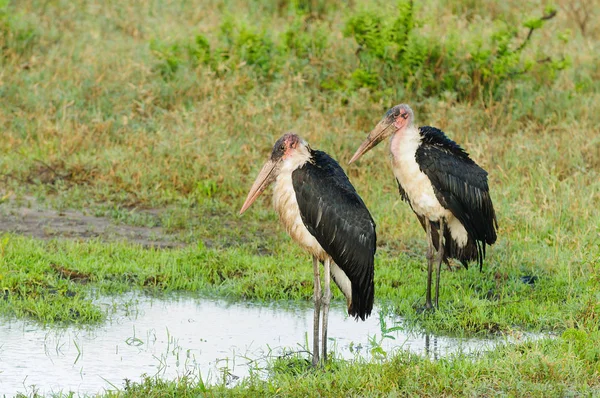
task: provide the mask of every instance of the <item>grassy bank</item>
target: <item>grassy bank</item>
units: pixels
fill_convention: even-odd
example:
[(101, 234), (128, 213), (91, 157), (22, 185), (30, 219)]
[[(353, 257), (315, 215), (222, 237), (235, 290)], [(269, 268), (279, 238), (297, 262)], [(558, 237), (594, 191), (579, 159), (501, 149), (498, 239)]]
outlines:
[(173, 382), (166, 382), (149, 379), (142, 383), (133, 385), (124, 393), (107, 395), (129, 397), (176, 395), (181, 397), (206, 396), (281, 396), (300, 397), (311, 396), (334, 397), (339, 395), (369, 397), (405, 395), (414, 396), (526, 396), (536, 397), (557, 396), (596, 396), (600, 391), (597, 375), (600, 370), (599, 354), (597, 346), (598, 332), (589, 333), (576, 330), (569, 330), (556, 340), (547, 340), (515, 346), (507, 346), (476, 358), (465, 356), (457, 356), (435, 361), (401, 351), (389, 361), (381, 364), (337, 363), (323, 371), (304, 371), (290, 367), (274, 372), (270, 381), (252, 380), (232, 389), (224, 387), (205, 388), (199, 380), (184, 379)]
[[(207, 395), (339, 395), (345, 392), (361, 396), (393, 394), (452, 395), (580, 395), (598, 393), (598, 333), (600, 290), (600, 91), (598, 3), (588, 9), (588, 23), (572, 12), (572, 2), (559, 1), (555, 10), (535, 1), (496, 3), (445, 0), (411, 3), (315, 1), (311, 2), (169, 1), (0, 1), (0, 182), (2, 212), (23, 208), (79, 209), (90, 215), (109, 218), (117, 225), (160, 227), (184, 247), (162, 250), (102, 239), (41, 241), (8, 233), (0, 237), (0, 314), (31, 318), (47, 324), (102, 322), (107, 315), (93, 305), (94, 294), (144, 289), (154, 293), (185, 290), (248, 300), (311, 299), (310, 261), (281, 230), (266, 194), (241, 218), (237, 214), (250, 185), (278, 136), (292, 129), (340, 161), (377, 222), (376, 301), (391, 306), (412, 325), (434, 333), (478, 335), (516, 330), (553, 331), (562, 338), (500, 349), (476, 359), (461, 357), (434, 362), (401, 353), (385, 364), (332, 364), (331, 372), (303, 372), (301, 379), (280, 371), (268, 383), (253, 379), (231, 391), (214, 386)], [(487, 170), (500, 227), (498, 243), (491, 248), (482, 273), (475, 269), (442, 272), (441, 310), (433, 314), (418, 314), (425, 292), (425, 234), (407, 205), (399, 197), (383, 147), (348, 167), (347, 160), (388, 107), (401, 102), (412, 104), (418, 123), (440, 127)], [(130, 397), (179, 391), (190, 396), (205, 391), (192, 380), (163, 384), (149, 379), (146, 384), (130, 386)]]
[[(292, 244), (267, 255), (257, 255), (254, 248), (210, 249), (200, 245), (168, 250), (149, 249), (136, 245), (97, 241), (83, 242), (64, 240), (42, 241), (5, 234), (2, 241), (2, 257), (0, 261), (0, 284), (3, 290), (0, 311), (6, 315), (27, 316), (45, 323), (98, 322), (106, 316), (92, 303), (97, 294), (115, 294), (132, 289), (142, 289), (153, 295), (179, 291), (190, 291), (242, 300), (312, 300), (312, 274), (309, 258)], [(425, 276), (420, 255), (381, 253), (378, 257), (376, 284), (378, 306), (391, 306), (407, 319), (409, 326), (424, 328), (429, 332), (468, 336), (520, 330), (561, 332), (571, 327), (598, 328), (598, 265), (586, 262), (549, 270), (540, 267), (527, 270), (533, 274), (524, 274), (520, 264), (511, 264), (508, 257), (499, 265), (492, 264), (481, 273), (476, 269), (444, 273), (441, 297), (445, 306), (434, 314), (420, 314), (418, 308), (422, 305)], [(534, 275), (537, 279), (533, 285), (522, 280)], [(335, 299), (344, 302), (341, 294), (336, 290)]]

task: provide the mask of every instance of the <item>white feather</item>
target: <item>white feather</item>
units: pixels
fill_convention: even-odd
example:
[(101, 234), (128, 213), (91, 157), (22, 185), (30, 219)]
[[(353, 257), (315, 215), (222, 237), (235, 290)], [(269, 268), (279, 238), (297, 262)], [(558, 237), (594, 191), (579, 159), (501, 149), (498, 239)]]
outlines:
[(342, 269), (338, 266), (332, 261), (331, 264), (331, 274), (335, 282), (343, 293), (347, 300), (348, 308), (351, 304), (352, 293), (352, 289), (351, 282)]
[(393, 135), (390, 141), (390, 148), (392, 168), (395, 176), (408, 196), (412, 208), (417, 214), (425, 217), (434, 222), (444, 217), (452, 237), (456, 240), (459, 247), (464, 247), (467, 243), (468, 236), (465, 228), (452, 213), (441, 205), (436, 196), (432, 185), (426, 174), (421, 171), (416, 159), (416, 152), (421, 142), (421, 137), (416, 126), (411, 126)]
[(312, 234), (308, 231), (303, 222), (300, 213), (292, 180), (292, 172), (301, 166), (309, 160), (310, 155), (304, 145), (298, 145), (298, 149), (289, 156), (283, 160), (283, 164), (274, 184), (273, 195), (273, 205), (278, 214), (281, 221), (289, 235), (303, 248), (323, 262), (327, 254)]

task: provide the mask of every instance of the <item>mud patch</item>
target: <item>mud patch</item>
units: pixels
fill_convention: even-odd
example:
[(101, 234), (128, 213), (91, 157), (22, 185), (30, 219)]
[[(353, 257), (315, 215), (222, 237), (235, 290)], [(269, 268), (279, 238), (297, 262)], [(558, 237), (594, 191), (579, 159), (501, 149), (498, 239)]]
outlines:
[(75, 210), (60, 211), (38, 208), (1, 206), (0, 211), (0, 232), (8, 232), (42, 239), (67, 238), (87, 240), (97, 238), (109, 241), (125, 240), (132, 243), (136, 243), (149, 248), (167, 248), (184, 247), (185, 243), (175, 240), (173, 236), (167, 234), (162, 227), (146, 227), (117, 224), (108, 218), (91, 216)]

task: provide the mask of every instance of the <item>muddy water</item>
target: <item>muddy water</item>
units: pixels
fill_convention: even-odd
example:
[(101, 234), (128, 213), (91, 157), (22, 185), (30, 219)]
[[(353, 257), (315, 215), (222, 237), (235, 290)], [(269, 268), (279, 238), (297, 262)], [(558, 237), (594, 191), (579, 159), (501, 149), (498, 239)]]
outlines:
[[(111, 314), (109, 321), (99, 327), (87, 328), (44, 329), (31, 322), (4, 319), (0, 325), (0, 392), (12, 397), (16, 392), (48, 394), (54, 392), (94, 393), (123, 388), (125, 379), (138, 381), (143, 374), (171, 378), (187, 374), (200, 375), (206, 383), (233, 382), (249, 374), (250, 369), (264, 369), (267, 358), (275, 357), (285, 351), (301, 351), (306, 347), (307, 333), (312, 328), (312, 309), (310, 305), (282, 304), (267, 306), (249, 303), (232, 303), (206, 298), (176, 297), (168, 300), (129, 295), (117, 299), (101, 298), (101, 302)], [(440, 357), (460, 350), (467, 351), (480, 350), (497, 343), (489, 340), (436, 337), (402, 332), (400, 320), (377, 311), (365, 322), (357, 322), (347, 317), (342, 306), (332, 306), (329, 324), (330, 348), (337, 357), (375, 359), (371, 355), (377, 355), (371, 348), (380, 345), (379, 353), (402, 349), (434, 357)]]

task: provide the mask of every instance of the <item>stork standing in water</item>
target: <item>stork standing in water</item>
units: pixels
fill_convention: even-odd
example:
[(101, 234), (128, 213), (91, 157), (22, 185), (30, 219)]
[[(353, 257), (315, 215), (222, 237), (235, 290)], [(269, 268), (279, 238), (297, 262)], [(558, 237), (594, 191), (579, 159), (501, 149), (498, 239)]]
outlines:
[[(437, 260), (435, 298), (435, 307), (439, 306), (439, 286), (441, 266), (442, 261), (448, 263), (448, 258), (458, 259), (466, 268), (469, 261), (478, 261), (481, 270), (485, 254), (486, 245), (492, 245), (496, 240), (497, 221), (489, 191), (486, 171), (477, 165), (461, 147), (449, 138), (439, 129), (427, 126), (420, 127), (414, 126), (414, 113), (408, 105), (402, 104), (390, 109), (371, 132), (352, 157), (350, 163), (356, 160), (383, 140), (391, 136), (390, 146), (392, 169), (397, 181), (401, 198), (408, 202), (427, 234), (428, 244), (427, 254), (428, 266), (428, 273), (425, 309), (432, 309), (431, 293), (433, 262)], [(438, 257), (434, 259), (434, 247)]]
[[(331, 296), (330, 275), (347, 299), (348, 315), (365, 320), (372, 311), (374, 296), (374, 257), (376, 249), (376, 239), (375, 224), (368, 210), (338, 163), (324, 152), (311, 149), (307, 143), (296, 134), (289, 133), (284, 135), (275, 143), (270, 158), (259, 173), (240, 211), (241, 215), (270, 184), (274, 183), (273, 204), (287, 232), (300, 246), (311, 254), (313, 259), (314, 285), (313, 366), (319, 364), (319, 321), (322, 307), (322, 360), (327, 361), (327, 324)], [(324, 264), (323, 291), (321, 287), (319, 262)]]

